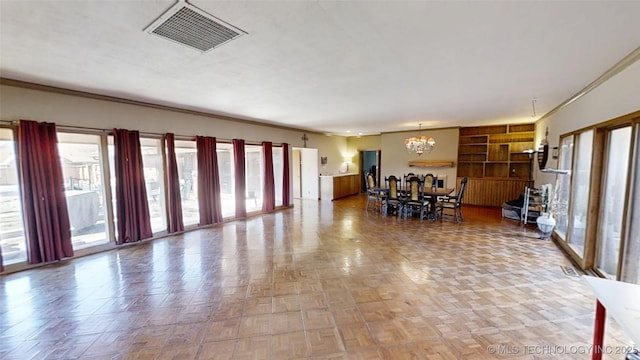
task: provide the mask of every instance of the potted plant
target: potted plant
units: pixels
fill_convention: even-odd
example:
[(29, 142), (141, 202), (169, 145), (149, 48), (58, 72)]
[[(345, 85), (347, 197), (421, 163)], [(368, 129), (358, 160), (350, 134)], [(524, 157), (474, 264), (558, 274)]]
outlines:
[(542, 211), (540, 215), (536, 220), (537, 226), (542, 234), (541, 238), (544, 239), (548, 238), (556, 224), (556, 220), (553, 216), (554, 208), (554, 192), (552, 188), (551, 184), (545, 184), (541, 186), (542, 200)]

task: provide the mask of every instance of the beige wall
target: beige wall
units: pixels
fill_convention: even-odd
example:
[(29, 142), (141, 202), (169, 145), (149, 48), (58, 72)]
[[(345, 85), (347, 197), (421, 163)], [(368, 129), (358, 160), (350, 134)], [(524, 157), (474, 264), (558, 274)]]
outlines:
[[(289, 143), (294, 147), (303, 147), (302, 130), (292, 130), (221, 119), (211, 116), (196, 115), (135, 105), (22, 88), (0, 84), (0, 119), (12, 121), (22, 119), (54, 122), (59, 125), (80, 126), (105, 129), (122, 128), (157, 133), (171, 132), (184, 136), (207, 135), (224, 139), (241, 138), (253, 142), (268, 141)], [(417, 135), (416, 131), (357, 137), (327, 136), (323, 134), (307, 132), (309, 148), (317, 148), (319, 157), (326, 156), (329, 162), (322, 168), (318, 159), (319, 172), (324, 173), (337, 173), (344, 167), (343, 158), (350, 155), (354, 157), (349, 169), (356, 169), (359, 162), (358, 152), (362, 150), (382, 150), (381, 170), (383, 175), (395, 174), (400, 176), (408, 172), (443, 174), (448, 175), (448, 186), (453, 186), (457, 168), (410, 168), (407, 161), (414, 159), (457, 161), (458, 128), (432, 130), (424, 129), (422, 133), (434, 137), (437, 143), (432, 153), (424, 154), (420, 157), (406, 152), (403, 141), (408, 136)], [(552, 115), (536, 123), (536, 148), (544, 136), (545, 128), (549, 128), (549, 138), (550, 147), (558, 146), (560, 135), (630, 113), (640, 109), (640, 60), (630, 66), (587, 94)], [(555, 175), (540, 173), (536, 167), (534, 174), (536, 184), (555, 183)], [(551, 168), (557, 167), (557, 160), (550, 159), (547, 166)]]
[(389, 133), (373, 136), (351, 137), (347, 140), (348, 151), (356, 155), (354, 162), (358, 163), (357, 156), (361, 150), (381, 150), (381, 177), (392, 175), (401, 176), (410, 172), (421, 174), (431, 173), (435, 175), (447, 175), (447, 187), (455, 187), (457, 167), (437, 168), (409, 167), (408, 162), (412, 160), (436, 160), (453, 161), (457, 166), (457, 159), (459, 128), (448, 128), (434, 130), (424, 129), (421, 133), (432, 137), (436, 140), (436, 144), (432, 152), (423, 154), (419, 156), (414, 153), (408, 153), (403, 141), (408, 137), (419, 135), (418, 131)]
[[(306, 133), (309, 139), (307, 143), (309, 148), (317, 148), (320, 156), (327, 156), (328, 160), (325, 171), (338, 172), (342, 163), (343, 153), (346, 153), (346, 138), (341, 136), (326, 136), (322, 134), (246, 123), (241, 121), (225, 120), (210, 116), (198, 115), (143, 106), (89, 98), (4, 85), (0, 85), (0, 119), (7, 121), (23, 119), (52, 122), (60, 126), (77, 126), (104, 129), (123, 128), (144, 132), (159, 133), (172, 132), (179, 136), (214, 136), (221, 139), (241, 138), (251, 142), (271, 141), (277, 143), (287, 142), (294, 147), (303, 147), (302, 134)], [(318, 167), (322, 170), (318, 158)]]
[(370, 135), (372, 136), (349, 137), (347, 140), (347, 150), (349, 154), (354, 156), (354, 160), (359, 154), (359, 151), (369, 150), (381, 150), (381, 135)]
[[(352, 160), (354, 169), (358, 169), (360, 162), (360, 151), (376, 151), (381, 150), (381, 135), (372, 135), (370, 136), (351, 137), (347, 138), (347, 149), (346, 151), (348, 156), (352, 156)], [(351, 164), (350, 167), (351, 170)]]
[(455, 187), (456, 173), (457, 167), (424, 168), (422, 167), (410, 167), (407, 163), (411, 160), (425, 160), (452, 161), (457, 165), (458, 142), (459, 132), (459, 128), (449, 128), (432, 130), (426, 129), (422, 130), (422, 134), (432, 137), (437, 141), (432, 152), (423, 154), (420, 156), (414, 153), (408, 153), (405, 146), (404, 141), (407, 137), (419, 135), (417, 131), (394, 133), (389, 133), (381, 135), (382, 157), (381, 166), (382, 176), (391, 175), (401, 176), (410, 172), (421, 174), (431, 173), (435, 175), (447, 175), (447, 187)]
[[(559, 138), (563, 134), (606, 121), (640, 110), (640, 60), (636, 62), (590, 92), (568, 105), (564, 107), (550, 117), (541, 120), (536, 123), (536, 148), (544, 137), (546, 127), (550, 130), (548, 137), (550, 148), (559, 146)], [(536, 185), (547, 183), (555, 184), (556, 175), (541, 173), (536, 166), (534, 177)], [(557, 168), (557, 161), (550, 158), (547, 167), (552, 168)]]
[[(321, 165), (319, 160), (318, 164), (319, 173), (323, 175), (334, 175), (339, 173), (346, 168), (344, 164), (344, 158), (347, 154), (347, 138), (340, 136), (314, 135), (322, 139), (322, 143), (326, 145), (319, 149), (318, 157), (327, 157), (327, 165)], [(355, 172), (351, 170), (357, 169), (357, 165), (349, 164), (349, 172)], [(312, 145), (310, 141), (308, 145)]]

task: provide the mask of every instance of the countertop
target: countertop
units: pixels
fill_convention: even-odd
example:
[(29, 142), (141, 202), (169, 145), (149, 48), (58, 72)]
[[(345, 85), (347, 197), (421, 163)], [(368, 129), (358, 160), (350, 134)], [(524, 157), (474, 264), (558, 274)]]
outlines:
[(344, 174), (332, 174), (320, 175), (320, 177), (338, 177), (345, 176), (356, 175), (360, 175), (357, 173), (346, 173)]

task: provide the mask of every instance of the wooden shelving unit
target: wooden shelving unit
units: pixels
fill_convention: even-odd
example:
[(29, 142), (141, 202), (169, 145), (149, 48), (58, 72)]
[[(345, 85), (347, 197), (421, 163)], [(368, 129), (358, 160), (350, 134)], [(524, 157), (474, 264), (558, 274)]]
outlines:
[(498, 125), (460, 128), (459, 137), (457, 177), (469, 177), (469, 189), (466, 203), (475, 205), (494, 206), (499, 206), (505, 201), (518, 197), (525, 187), (530, 185), (532, 161), (529, 154), (522, 151), (534, 148), (535, 128), (533, 123), (528, 124)]
[(530, 179), (531, 163), (528, 154), (522, 152), (527, 149), (532, 149), (534, 145), (534, 123), (529, 124), (502, 125), (475, 127), (465, 127), (460, 129), (458, 156), (458, 177), (483, 178), (496, 178), (526, 180)]

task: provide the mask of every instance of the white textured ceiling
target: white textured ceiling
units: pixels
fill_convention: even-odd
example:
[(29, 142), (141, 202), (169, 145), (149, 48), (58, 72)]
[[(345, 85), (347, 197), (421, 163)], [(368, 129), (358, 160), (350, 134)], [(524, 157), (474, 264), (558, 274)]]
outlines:
[(536, 110), (538, 117), (566, 100), (640, 45), (640, 1), (437, 2), (433, 1), (223, 1), (191, 0), (192, 4), (249, 33), (205, 54), (145, 33), (143, 29), (174, 4), (175, 0), (133, 1), (0, 1), (0, 76), (13, 79), (278, 124), (327, 133), (354, 134), (416, 129), (421, 122), (425, 128), (533, 121), (531, 99), (537, 97)]

